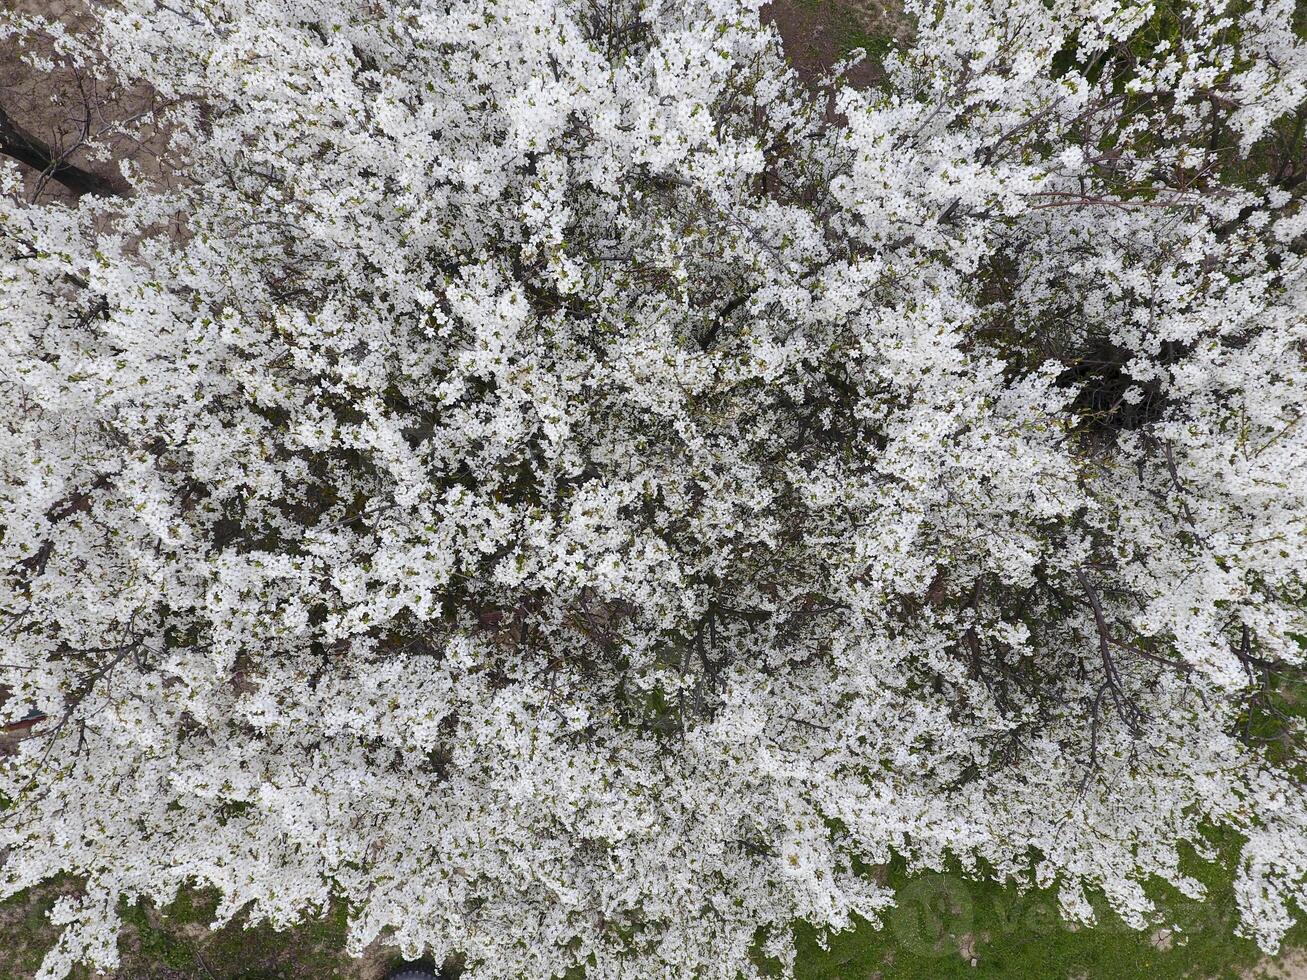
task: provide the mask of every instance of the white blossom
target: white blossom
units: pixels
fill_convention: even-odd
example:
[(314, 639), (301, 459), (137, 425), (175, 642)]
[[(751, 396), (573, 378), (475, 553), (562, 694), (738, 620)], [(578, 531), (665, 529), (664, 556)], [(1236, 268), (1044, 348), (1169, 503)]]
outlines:
[[(1307, 61), (1288, 0), (912, 2), (915, 35), (889, 56), (878, 88), (796, 76), (753, 0), (574, 1), (120, 0), (57, 56), (160, 97), (175, 181), (125, 167), (132, 194), (29, 203), (12, 165), (0, 170), (0, 598), (2, 721), (45, 715), (0, 767), (0, 896), (62, 874), (86, 882), (53, 916), (67, 928), (40, 975), (115, 966), (118, 899), (168, 901), (184, 886), (220, 890), (219, 922), (240, 913), (284, 927), (341, 899), (350, 906), (352, 951), (382, 936), (411, 955), (463, 953), (474, 977), (756, 977), (759, 951), (791, 966), (796, 923), (837, 931), (890, 908), (894, 894), (862, 871), (892, 858), (1056, 889), (1065, 914), (1089, 922), (1093, 891), (1141, 929), (1156, 915), (1143, 886), (1153, 876), (1200, 896), (1178, 857), (1216, 827), (1244, 835), (1237, 890), (1244, 930), (1271, 952), (1307, 899), (1307, 812), (1297, 743), (1276, 753), (1242, 735), (1249, 714), (1266, 710), (1265, 678), (1302, 670), (1307, 560), (1307, 313), (1302, 186), (1264, 163), (1305, 109)], [(19, 32), (50, 29), (9, 14)]]

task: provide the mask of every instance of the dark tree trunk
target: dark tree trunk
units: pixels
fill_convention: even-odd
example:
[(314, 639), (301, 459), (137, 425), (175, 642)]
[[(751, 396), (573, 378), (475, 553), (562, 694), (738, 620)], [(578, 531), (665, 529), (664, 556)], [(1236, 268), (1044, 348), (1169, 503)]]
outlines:
[(128, 190), (123, 182), (93, 173), (68, 162), (45, 143), (19, 125), (0, 106), (0, 155), (8, 156), (45, 173), (77, 195), (94, 194), (105, 196), (124, 195)]

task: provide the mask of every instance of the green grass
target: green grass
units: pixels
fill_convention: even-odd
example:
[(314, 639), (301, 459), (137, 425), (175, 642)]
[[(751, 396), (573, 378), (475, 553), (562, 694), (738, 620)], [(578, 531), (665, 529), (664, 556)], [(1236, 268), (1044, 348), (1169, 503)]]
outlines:
[[(116, 976), (121, 980), (370, 980), (401, 961), (386, 951), (363, 962), (344, 956), (348, 912), (343, 904), (335, 903), (326, 915), (280, 933), (266, 924), (248, 927), (241, 917), (219, 930), (208, 929), (218, 902), (215, 892), (183, 889), (175, 902), (161, 910), (146, 902), (119, 905), (123, 923), (119, 946), (122, 963)], [(61, 881), (22, 893), (0, 905), (0, 980), (31, 980), (45, 952), (54, 942), (58, 931), (45, 918), (59, 894), (73, 889)], [(74, 980), (92, 980), (89, 971), (77, 971)]]
[[(1159, 909), (1156, 926), (1140, 932), (1129, 928), (1111, 911), (1102, 896), (1091, 896), (1099, 922), (1093, 929), (1078, 929), (1062, 920), (1054, 892), (1037, 890), (1022, 894), (1014, 887), (970, 880), (957, 873), (909, 877), (893, 868), (888, 879), (898, 892), (898, 903), (879, 930), (866, 923), (830, 939), (826, 950), (810, 930), (802, 935), (797, 970), (800, 980), (860, 980), (873, 976), (888, 980), (945, 980), (952, 977), (1054, 978), (1180, 980), (1232, 980), (1251, 975), (1265, 957), (1253, 942), (1233, 935), (1239, 918), (1233, 892), (1234, 871), (1241, 842), (1233, 833), (1213, 836), (1219, 859), (1207, 863), (1191, 855), (1182, 863), (1182, 870), (1203, 883), (1209, 893), (1203, 902), (1188, 899), (1166, 883), (1153, 882), (1146, 890)], [(1248, 707), (1247, 733), (1265, 746), (1269, 758), (1283, 766), (1302, 758), (1302, 747), (1292, 722), (1307, 717), (1307, 682), (1280, 677), (1269, 685), (1264, 699)], [(1299, 922), (1284, 939), (1286, 950), (1307, 950), (1307, 922)]]
[[(941, 980), (983, 977), (1100, 980), (1240, 980), (1264, 959), (1253, 942), (1233, 937), (1237, 917), (1230, 873), (1238, 842), (1229, 836), (1218, 842), (1222, 860), (1212, 865), (1192, 858), (1184, 868), (1209, 887), (1209, 900), (1196, 903), (1160, 882), (1149, 889), (1161, 912), (1157, 926), (1141, 932), (1128, 928), (1096, 897), (1099, 923), (1093, 930), (1070, 927), (1058, 913), (1055, 895), (1048, 891), (1017, 892), (1016, 888), (969, 880), (957, 873), (908, 876), (891, 870), (890, 881), (899, 891), (899, 903), (879, 930), (866, 923), (831, 938), (825, 950), (811, 930), (801, 931), (797, 973), (800, 980)], [(361, 964), (342, 955), (347, 916), (343, 906), (335, 905), (327, 916), (281, 933), (264, 925), (245, 930), (238, 921), (212, 933), (205, 929), (217, 904), (214, 894), (190, 890), (162, 912), (145, 903), (124, 907), (121, 980), (372, 980), (399, 959), (383, 955)], [(58, 883), (0, 903), (0, 980), (25, 980), (33, 975), (43, 952), (56, 935), (44, 916), (65, 884)], [(1307, 949), (1307, 926), (1299, 925), (1287, 937), (1286, 949)]]
[[(952, 977), (1055, 978), (1179, 980), (1241, 978), (1264, 960), (1255, 943), (1232, 935), (1238, 919), (1232, 889), (1235, 840), (1221, 840), (1222, 861), (1212, 865), (1194, 859), (1184, 868), (1208, 886), (1208, 900), (1196, 903), (1160, 882), (1147, 889), (1160, 910), (1157, 925), (1142, 932), (1129, 928), (1112, 912), (1100, 895), (1093, 899), (1099, 922), (1093, 929), (1078, 928), (1062, 920), (1054, 892), (1038, 890), (1021, 894), (1013, 887), (969, 880), (958, 874), (931, 874), (892, 882), (900, 887), (898, 906), (890, 912), (882, 930), (866, 924), (831, 939), (825, 951), (811, 932), (802, 937), (797, 973), (801, 980), (848, 980), (878, 977), (888, 980), (945, 980)], [(1307, 926), (1300, 924), (1286, 937), (1286, 950), (1307, 947)]]

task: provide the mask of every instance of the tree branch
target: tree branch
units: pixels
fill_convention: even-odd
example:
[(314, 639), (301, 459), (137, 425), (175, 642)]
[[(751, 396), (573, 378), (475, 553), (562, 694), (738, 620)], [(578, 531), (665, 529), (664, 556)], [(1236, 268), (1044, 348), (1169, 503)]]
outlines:
[(77, 195), (92, 194), (103, 196), (121, 196), (127, 194), (127, 187), (119, 180), (98, 175), (68, 162), (63, 153), (58, 152), (14, 121), (0, 105), (0, 153), (45, 173)]

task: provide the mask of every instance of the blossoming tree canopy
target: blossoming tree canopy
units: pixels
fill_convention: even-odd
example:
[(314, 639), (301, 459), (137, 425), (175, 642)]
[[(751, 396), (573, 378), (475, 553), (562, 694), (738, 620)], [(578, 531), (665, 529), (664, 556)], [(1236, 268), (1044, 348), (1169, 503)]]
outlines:
[[(1303, 675), (1307, 568), (1307, 154), (1303, 153), (1307, 58), (1292, 0), (911, 0), (912, 25), (868, 88), (796, 76), (755, 0), (118, 0), (79, 30), (11, 12), (0, 29), (37, 74), (74, 71), (89, 99), (148, 89), (152, 107), (82, 133), (106, 176), (88, 185), (51, 149), (44, 174), (69, 194), (32, 194), (33, 164), (0, 126), (0, 606), (2, 721), (29, 719), (0, 763), (0, 896), (62, 874), (85, 884), (52, 913), (67, 927), (40, 976), (115, 966), (119, 902), (217, 888), (219, 922), (241, 913), (282, 926), (345, 901), (355, 951), (380, 937), (412, 955), (462, 953), (474, 977), (756, 977), (763, 956), (791, 968), (796, 924), (834, 931), (883, 914), (895, 898), (865, 867), (897, 859), (1057, 889), (1066, 915), (1089, 922), (1094, 892), (1137, 928), (1155, 914), (1143, 885), (1156, 878), (1201, 897), (1180, 858), (1223, 828), (1243, 841), (1236, 888), (1245, 932), (1271, 952), (1307, 900), (1307, 810), (1299, 723), (1281, 702)], [(162, 174), (120, 151), (147, 128), (166, 135)]]

